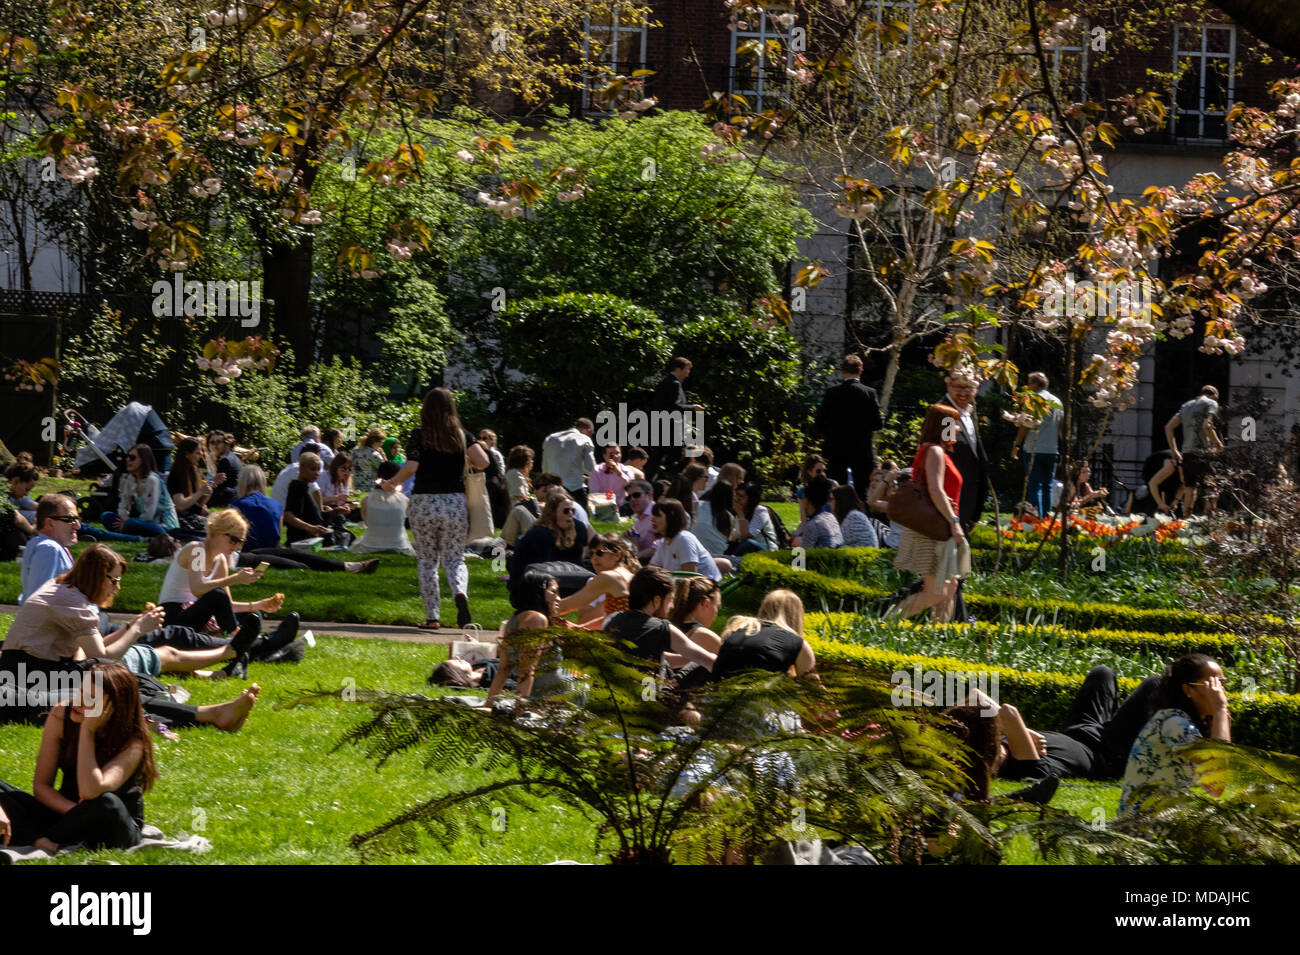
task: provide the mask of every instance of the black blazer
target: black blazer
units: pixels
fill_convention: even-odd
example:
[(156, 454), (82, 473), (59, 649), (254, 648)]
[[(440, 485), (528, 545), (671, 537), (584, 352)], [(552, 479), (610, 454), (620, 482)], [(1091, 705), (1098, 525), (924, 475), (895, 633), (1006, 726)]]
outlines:
[(817, 414), (815, 426), (817, 432), (823, 436), (823, 451), (829, 457), (872, 457), (872, 436), (883, 424), (876, 391), (857, 380), (843, 380), (827, 389)]
[(651, 404), (652, 410), (661, 411), (677, 411), (688, 412), (692, 410), (692, 403), (687, 401), (682, 382), (673, 373), (667, 373), (663, 379), (658, 383), (654, 391)]
[[(951, 455), (963, 479), (958, 514), (966, 531), (980, 520), (987, 493), (987, 485), (989, 474), (989, 465), (983, 444), (978, 432), (978, 416), (976, 415), (976, 441), (973, 447), (964, 429), (959, 425), (956, 443)], [(949, 400), (946, 395), (939, 397), (939, 403), (950, 404)]]

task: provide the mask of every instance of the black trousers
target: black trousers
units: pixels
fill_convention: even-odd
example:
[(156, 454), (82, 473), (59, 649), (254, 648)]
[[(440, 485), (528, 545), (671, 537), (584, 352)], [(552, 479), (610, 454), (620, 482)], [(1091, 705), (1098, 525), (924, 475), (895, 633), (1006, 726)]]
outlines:
[[(197, 707), (172, 701), (160, 683), (149, 677), (137, 676), (142, 706), (146, 714), (158, 721), (174, 727), (192, 726), (197, 723)], [(86, 670), (87, 661), (60, 660), (51, 661), (32, 656), (24, 651), (6, 649), (0, 653), (0, 671), (11, 673), (13, 682), (18, 686), (20, 673), (29, 679), (34, 672), (47, 675), (77, 673)], [(50, 701), (24, 700), (15, 702), (6, 700), (0, 707), (0, 723), (14, 722), (42, 725), (50, 708)]]
[(344, 562), (330, 559), (305, 551), (292, 548), (262, 548), (251, 551), (241, 551), (239, 555), (239, 567), (255, 567), (264, 561), (275, 568), (323, 571), (346, 571)]
[(1042, 779), (1049, 775), (1095, 779), (1112, 779), (1122, 775), (1132, 746), (1149, 716), (1149, 702), (1158, 678), (1149, 677), (1121, 704), (1115, 672), (1105, 665), (1092, 668), (1075, 697), (1059, 732), (1043, 732), (1047, 742), (1047, 756), (1037, 760), (1007, 760), (999, 772), (1000, 777), (1010, 779)]
[(852, 485), (861, 497), (865, 500), (874, 464), (871, 454), (851, 454), (828, 455), (827, 475), (839, 484), (849, 484), (847, 472), (850, 468), (853, 473)]
[(204, 594), (194, 603), (183, 610), (179, 602), (169, 602), (162, 604), (166, 614), (165, 621), (168, 626), (187, 627), (196, 631), (203, 631), (209, 619), (215, 619), (223, 633), (230, 633), (237, 629), (243, 634), (252, 631), (254, 639), (261, 629), (261, 615), (255, 612), (234, 613), (229, 596), (221, 589), (214, 589)]
[(43, 804), (33, 796), (0, 781), (0, 803), (11, 822), (10, 846), (29, 846), (43, 836), (60, 846), (78, 844), (93, 848), (130, 848), (141, 841), (140, 829), (124, 803), (116, 794), (106, 793), (96, 798), (80, 802), (67, 812), (61, 814)]

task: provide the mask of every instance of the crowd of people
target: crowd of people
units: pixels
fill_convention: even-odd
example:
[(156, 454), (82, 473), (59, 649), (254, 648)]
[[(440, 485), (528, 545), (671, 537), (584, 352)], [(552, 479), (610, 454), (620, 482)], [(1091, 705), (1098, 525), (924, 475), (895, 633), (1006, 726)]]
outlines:
[[(303, 657), (296, 612), (286, 613), (270, 633), (264, 618), (285, 611), (283, 593), (236, 599), (234, 590), (254, 591), (268, 566), (289, 571), (371, 573), (377, 552), (413, 556), (426, 631), (442, 628), (441, 573), (453, 598), (457, 628), (472, 625), (467, 558), (504, 558), (512, 617), (501, 626), (498, 660), (447, 660), (429, 682), (483, 688), (492, 704), (509, 692), (517, 702), (574, 688), (559, 643), (537, 645), (517, 638), (552, 626), (602, 630), (633, 655), (660, 667), (672, 687), (689, 690), (749, 669), (815, 675), (816, 657), (803, 632), (803, 604), (791, 590), (770, 592), (754, 616), (733, 615), (717, 633), (725, 583), (752, 553), (788, 548), (886, 547), (895, 549), (894, 566), (918, 578), (891, 611), (908, 617), (929, 609), (936, 620), (966, 619), (961, 587), (971, 568), (968, 536), (983, 514), (990, 466), (973, 413), (978, 382), (955, 371), (926, 412), (910, 467), (875, 458), (873, 435), (883, 424), (875, 391), (862, 383), (862, 359), (850, 354), (817, 413), (823, 453), (806, 456), (795, 493), (801, 519), (792, 534), (764, 499), (768, 487), (735, 461), (716, 464), (709, 447), (595, 447), (593, 422), (585, 416), (543, 439), (541, 457), (526, 443), (499, 450), (497, 433), (465, 428), (450, 390), (435, 387), (425, 397), (418, 425), (404, 440), (373, 427), (349, 450), (339, 429), (306, 425), (273, 482), (227, 431), (179, 439), (169, 468), (147, 443), (127, 450), (120, 471), (105, 480), (112, 506), (90, 514), (64, 493), (29, 497), (40, 473), (21, 460), (7, 471), (14, 525), (6, 542), (21, 550), (21, 605), (0, 652), (0, 673), (78, 674), (88, 688), (75, 701), (5, 706), (0, 720), (40, 721), (45, 725), (30, 796), (0, 783), (0, 836), (49, 848), (69, 844), (128, 845), (139, 838), (143, 795), (155, 778), (152, 735), (202, 723), (238, 733), (257, 701), (257, 683), (220, 705), (195, 707), (174, 700), (159, 676), (213, 670), (247, 680), (250, 665)], [(1190, 781), (1174, 750), (1197, 735), (1229, 738), (1221, 669), (1208, 657), (1181, 660), (1122, 704), (1110, 671), (1093, 671), (1060, 733), (1028, 729), (1013, 705), (957, 707), (950, 712), (987, 764), (971, 790), (977, 797), (994, 775), (1032, 782), (1017, 798), (1045, 802), (1061, 775), (1125, 779), (1125, 807), (1142, 782)], [(1168, 484), (1178, 473), (1178, 504), (1193, 507), (1218, 408), (1210, 387), (1169, 422), (1167, 460), (1149, 475), (1149, 494), (1157, 511), (1176, 506)], [(1018, 432), (1012, 457), (1025, 456), (1027, 512), (1049, 513), (1062, 436), (1061, 407), (1041, 372), (1028, 379), (1047, 412)], [(141, 540), (167, 565), (157, 604), (117, 625), (107, 617), (128, 564), (110, 545)], [(676, 357), (654, 395), (657, 410), (698, 413), (683, 391), (692, 363)], [(1074, 508), (1105, 502), (1085, 463), (1069, 474), (1065, 494)], [(622, 532), (598, 533), (600, 521), (628, 523)], [(72, 558), (78, 538), (98, 541)], [(681, 720), (698, 718), (687, 704)]]

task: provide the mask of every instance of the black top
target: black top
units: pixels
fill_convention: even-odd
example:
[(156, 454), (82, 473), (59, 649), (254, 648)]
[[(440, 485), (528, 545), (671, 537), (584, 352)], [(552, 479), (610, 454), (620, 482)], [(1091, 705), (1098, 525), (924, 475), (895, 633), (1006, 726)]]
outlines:
[[(412, 493), (421, 494), (463, 493), (466, 462), (466, 452), (441, 452), (429, 447), (423, 447), (422, 429), (416, 428), (407, 443), (405, 452), (408, 460), (417, 461), (420, 465), (416, 475)], [(466, 450), (477, 441), (469, 431), (462, 431)]]
[(739, 630), (732, 633), (722, 643), (712, 672), (714, 679), (720, 679), (744, 670), (755, 669), (784, 672), (794, 665), (804, 643), (803, 638), (782, 626), (765, 621), (756, 633), (747, 634)]
[(670, 623), (665, 619), (652, 617), (640, 611), (630, 610), (612, 615), (606, 622), (604, 629), (618, 639), (632, 644), (631, 651), (637, 656), (658, 662), (663, 654), (671, 649)]
[(876, 391), (856, 379), (843, 380), (827, 389), (817, 414), (815, 430), (824, 437), (823, 450), (829, 456), (872, 456), (872, 436), (883, 424)]
[(534, 564), (561, 561), (582, 566), (588, 536), (587, 525), (575, 520), (575, 543), (569, 548), (557, 547), (553, 531), (537, 523), (519, 538), (509, 564), (510, 574), (509, 589), (513, 589), (522, 578), (528, 567)]
[(669, 411), (692, 411), (692, 405), (686, 398), (682, 382), (675, 375), (670, 372), (657, 385), (652, 396), (652, 410)]
[[(80, 801), (77, 779), (77, 764), (81, 734), (81, 724), (74, 722), (65, 712), (63, 736), (61, 741), (58, 768), (63, 772), (59, 791), (61, 795), (75, 803)], [(143, 786), (143, 773), (138, 769), (114, 794), (122, 801), (138, 828), (144, 825)]]
[[(288, 489), (284, 511), (286, 515), (292, 514), (308, 524), (317, 525), (324, 525), (324, 518), (310, 490), (310, 484), (300, 479), (291, 481)], [(293, 527), (286, 522), (286, 542), (291, 543), (307, 539), (313, 536), (312, 532)]]

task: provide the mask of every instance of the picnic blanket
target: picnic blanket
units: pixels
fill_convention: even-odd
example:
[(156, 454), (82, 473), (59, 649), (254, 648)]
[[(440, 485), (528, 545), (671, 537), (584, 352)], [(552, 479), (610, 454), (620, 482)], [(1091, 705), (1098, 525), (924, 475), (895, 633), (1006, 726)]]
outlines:
[[(182, 833), (176, 838), (169, 838), (157, 827), (146, 824), (142, 829), (142, 841), (126, 851), (133, 853), (145, 849), (162, 848), (200, 854), (210, 851), (212, 847), (210, 841), (201, 836)], [(45, 850), (29, 847), (0, 847), (0, 865), (50, 859), (54, 856)], [(84, 851), (84, 847), (77, 845), (62, 846), (58, 855), (76, 851)]]

